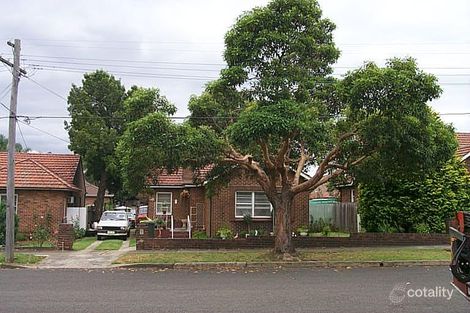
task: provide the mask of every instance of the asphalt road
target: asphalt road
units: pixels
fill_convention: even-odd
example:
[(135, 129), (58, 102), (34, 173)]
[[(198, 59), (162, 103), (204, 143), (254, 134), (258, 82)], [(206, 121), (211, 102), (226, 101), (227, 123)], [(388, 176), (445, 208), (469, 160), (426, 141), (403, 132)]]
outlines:
[[(181, 271), (123, 270), (0, 270), (0, 312), (5, 313), (106, 312), (290, 312), (361, 312), (421, 312), (432, 313), (447, 312), (457, 313), (469, 312), (470, 306), (455, 290), (449, 300), (445, 297), (409, 297), (408, 290), (419, 291), (424, 287), (438, 291), (438, 287), (451, 289), (449, 271), (444, 267), (405, 267), (401, 268), (376, 268), (335, 270), (331, 269), (288, 269), (228, 272), (207, 271), (203, 272)], [(390, 297), (393, 286), (406, 286), (406, 291), (395, 290)], [(397, 303), (392, 303), (391, 298)]]

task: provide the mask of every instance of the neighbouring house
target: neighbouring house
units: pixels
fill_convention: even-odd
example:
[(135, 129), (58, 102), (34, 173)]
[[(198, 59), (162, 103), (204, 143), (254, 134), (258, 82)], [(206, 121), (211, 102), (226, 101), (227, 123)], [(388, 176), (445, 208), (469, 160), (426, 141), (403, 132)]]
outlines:
[[(16, 212), (19, 218), (19, 232), (30, 237), (35, 227), (43, 219), (50, 215), (52, 231), (56, 231), (59, 224), (65, 220), (67, 212), (67, 207), (79, 207), (85, 205), (85, 182), (82, 163), (80, 156), (72, 154), (32, 153), (15, 153), (15, 192)], [(6, 202), (7, 164), (7, 152), (0, 152), (0, 202)]]
[[(85, 200), (85, 206), (93, 206), (96, 200), (98, 192), (98, 187), (95, 185), (85, 180), (86, 191)], [(108, 206), (113, 204), (113, 200), (114, 196), (115, 195), (111, 194), (106, 190), (105, 192), (104, 199), (104, 203), (105, 207), (109, 207)]]
[(461, 160), (465, 163), (466, 167), (470, 173), (470, 133), (466, 133), (460, 132), (458, 133), (457, 134), (457, 138), (459, 145), (457, 152), (457, 153)]
[[(248, 230), (243, 218), (247, 215), (251, 215), (252, 219), (251, 230), (256, 229), (268, 233), (273, 232), (273, 221), (271, 204), (255, 179), (240, 169), (227, 184), (216, 191), (212, 197), (207, 197), (204, 183), (198, 185), (193, 182), (193, 172), (188, 169), (179, 169), (178, 171), (170, 174), (163, 171), (157, 176), (157, 181), (148, 186), (153, 190), (148, 202), (148, 216), (152, 218), (158, 217), (173, 220), (175, 228), (185, 229), (188, 217), (194, 230), (205, 231), (210, 238), (216, 236), (217, 230), (223, 227), (228, 227), (235, 234)], [(305, 192), (297, 195), (294, 199), (291, 220), (293, 230), (302, 225), (308, 225), (309, 217), (308, 207), (309, 193)], [(201, 172), (202, 177), (207, 173)]]

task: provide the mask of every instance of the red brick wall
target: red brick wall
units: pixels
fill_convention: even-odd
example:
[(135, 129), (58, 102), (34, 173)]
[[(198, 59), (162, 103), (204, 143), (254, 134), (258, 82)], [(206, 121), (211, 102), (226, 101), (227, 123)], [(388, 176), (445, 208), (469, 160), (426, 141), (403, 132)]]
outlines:
[[(352, 233), (350, 237), (297, 237), (293, 238), (294, 246), (298, 248), (342, 247), (368, 247), (391, 246), (441, 245), (447, 245), (451, 242), (448, 234), (426, 234), (404, 233), (394, 233), (390, 234), (382, 233)], [(212, 239), (173, 239), (145, 238), (145, 235), (137, 238), (137, 250), (181, 249), (236, 249), (259, 248), (272, 248), (274, 245), (274, 237), (249, 237), (246, 239), (234, 239), (230, 240)]]
[[(235, 219), (235, 192), (240, 191), (263, 191), (254, 178), (241, 172), (240, 175), (235, 175), (227, 187), (223, 187), (210, 199), (205, 196), (205, 191), (204, 187), (198, 187), (186, 188), (190, 195), (189, 198), (182, 198), (181, 193), (184, 189), (180, 188), (168, 189), (170, 188), (155, 189), (155, 193), (149, 198), (148, 205), (148, 216), (155, 219), (156, 199), (156, 192), (172, 192), (172, 207), (174, 219), (177, 227), (181, 227), (181, 219), (185, 219), (190, 213), (190, 207), (196, 207), (198, 203), (204, 204), (204, 228), (207, 234), (212, 237), (216, 235), (217, 230), (223, 226), (227, 226), (231, 228), (234, 234), (238, 233), (243, 230), (248, 230), (242, 219)], [(294, 230), (300, 226), (304, 225), (308, 225), (308, 201), (309, 193), (305, 192), (295, 196), (291, 213), (291, 219)], [(253, 219), (252, 229), (263, 230), (268, 233), (273, 230), (273, 222), (271, 218), (261, 220)], [(177, 203), (174, 202), (177, 198)]]
[[(358, 198), (358, 192), (357, 187), (351, 186), (347, 186), (339, 188), (340, 192), (340, 202), (346, 203), (351, 202), (357, 202)], [(353, 199), (352, 196), (352, 191), (353, 193)]]
[[(211, 200), (212, 204), (211, 208), (212, 222), (209, 235), (212, 237), (215, 236), (218, 229), (223, 226), (227, 226), (233, 230), (234, 234), (248, 229), (242, 219), (235, 219), (235, 193), (238, 191), (263, 191), (254, 178), (241, 172), (240, 175), (235, 176), (226, 187), (221, 188)], [(304, 192), (296, 196), (292, 205), (291, 218), (293, 230), (302, 225), (308, 225), (308, 202), (309, 192)], [(253, 218), (253, 222), (252, 229), (262, 229), (269, 233), (273, 230), (272, 223), (272, 218), (259, 220)]]
[[(204, 187), (193, 187), (184, 189), (180, 188), (170, 189), (156, 189), (154, 195), (149, 198), (148, 205), (148, 216), (151, 218), (155, 218), (157, 193), (162, 192), (172, 192), (172, 209), (175, 225), (175, 227), (182, 227), (182, 219), (187, 219), (187, 216), (190, 215), (190, 207), (196, 207), (197, 203), (205, 203)], [(183, 190), (187, 190), (189, 193), (189, 197), (183, 197), (182, 194)]]
[(67, 197), (69, 196), (69, 192), (63, 191), (42, 191), (16, 190), (16, 194), (18, 194), (18, 206), (19, 228), (19, 232), (26, 234), (27, 236), (34, 231), (35, 217), (39, 220), (42, 216), (44, 218), (46, 213), (49, 212), (52, 216), (52, 226), (54, 231), (58, 230), (58, 226), (63, 220), (67, 204)]

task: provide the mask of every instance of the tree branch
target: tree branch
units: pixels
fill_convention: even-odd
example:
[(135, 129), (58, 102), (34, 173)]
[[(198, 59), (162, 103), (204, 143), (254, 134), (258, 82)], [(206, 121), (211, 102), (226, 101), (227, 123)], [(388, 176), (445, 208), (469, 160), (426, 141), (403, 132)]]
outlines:
[(258, 143), (261, 149), (266, 166), (270, 169), (272, 169), (274, 168), (274, 164), (271, 159), (267, 143), (261, 140), (259, 140)]
[(308, 156), (305, 152), (305, 147), (304, 142), (303, 140), (300, 144), (300, 149), (301, 155), (299, 160), (298, 163), (294, 179), (293, 185), (295, 186), (299, 184), (300, 176), (302, 172), (306, 162), (308, 160)]

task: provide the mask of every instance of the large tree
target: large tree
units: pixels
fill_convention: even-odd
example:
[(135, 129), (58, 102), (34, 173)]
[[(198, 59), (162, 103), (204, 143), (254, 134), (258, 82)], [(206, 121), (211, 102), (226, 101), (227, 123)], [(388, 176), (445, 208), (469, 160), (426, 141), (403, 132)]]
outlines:
[(118, 79), (104, 71), (98, 70), (92, 73), (85, 74), (81, 86), (73, 85), (68, 98), (68, 109), (72, 119), (70, 123), (64, 123), (70, 138), (70, 149), (83, 157), (88, 176), (98, 185), (98, 192), (95, 204), (98, 213), (103, 210), (104, 196), (106, 189), (117, 193), (121, 188), (121, 181), (118, 161), (115, 154), (115, 148), (128, 123), (141, 118), (147, 114), (159, 111), (169, 115), (175, 113), (175, 108), (165, 97), (161, 96), (158, 89), (150, 88), (141, 88), (134, 86), (126, 92), (125, 88)]
[[(313, 0), (274, 0), (265, 7), (256, 8), (241, 15), (225, 37), (225, 58), (227, 66), (216, 81), (209, 83), (203, 93), (190, 99), (189, 107), (191, 114), (189, 122), (178, 126), (160, 114), (154, 114), (130, 124), (119, 147), (123, 163), (125, 184), (139, 189), (155, 167), (165, 167), (170, 170), (180, 166), (190, 166), (196, 170), (209, 164), (215, 165), (211, 176), (216, 182), (238, 169), (244, 169), (255, 177), (273, 206), (275, 218), (275, 252), (289, 255), (295, 251), (291, 238), (291, 205), (296, 194), (309, 191), (362, 165), (366, 168), (374, 168), (377, 162), (397, 174), (410, 173), (410, 169), (424, 169), (440, 165), (452, 155), (455, 145), (451, 128), (443, 124), (427, 105), (427, 102), (438, 97), (441, 91), (435, 77), (419, 70), (412, 59), (391, 59), (383, 69), (370, 62), (348, 74), (341, 80), (332, 79), (332, 64), (336, 62), (339, 52), (333, 42), (334, 23), (324, 18), (317, 2)], [(307, 181), (300, 177), (311, 170), (314, 174)]]

